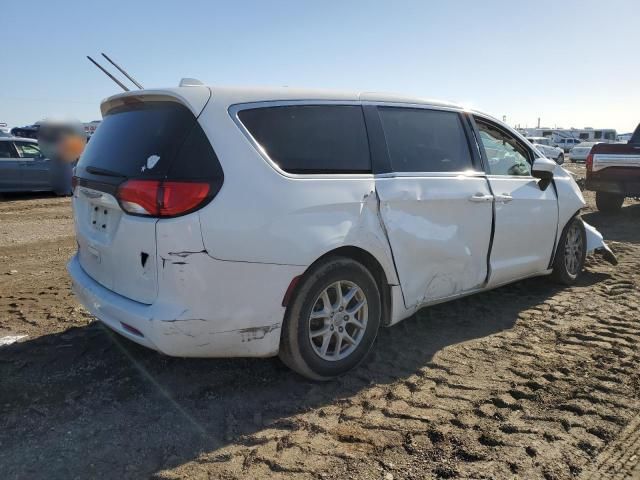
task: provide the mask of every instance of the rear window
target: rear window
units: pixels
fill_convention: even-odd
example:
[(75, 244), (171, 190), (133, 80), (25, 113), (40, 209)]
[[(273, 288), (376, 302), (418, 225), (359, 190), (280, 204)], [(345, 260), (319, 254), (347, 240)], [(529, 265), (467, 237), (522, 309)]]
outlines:
[(458, 114), (454, 112), (396, 107), (382, 107), (378, 109), (382, 122), (392, 169), (397, 172), (454, 172), (467, 170), (473, 168), (469, 146)]
[(297, 105), (289, 106), (267, 107), (243, 110), (238, 113), (239, 118), (252, 136), (273, 162), (286, 172), (306, 174), (323, 173), (371, 173), (371, 164), (363, 113), (360, 106), (342, 105)]
[(214, 151), (204, 132), (191, 111), (185, 106), (175, 102), (138, 102), (115, 108), (106, 115), (87, 145), (78, 165), (78, 172), (108, 176), (109, 175), (130, 178), (145, 178), (154, 179), (171, 178), (177, 180), (210, 179), (222, 176), (221, 169)]

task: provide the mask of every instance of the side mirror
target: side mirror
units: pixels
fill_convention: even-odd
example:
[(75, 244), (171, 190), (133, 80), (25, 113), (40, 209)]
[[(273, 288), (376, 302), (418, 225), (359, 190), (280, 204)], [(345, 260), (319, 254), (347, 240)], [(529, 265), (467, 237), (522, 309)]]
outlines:
[(535, 159), (532, 168), (532, 176), (536, 178), (540, 179), (539, 185), (541, 190), (545, 190), (548, 186), (553, 178), (553, 173), (557, 165), (555, 161), (542, 157)]

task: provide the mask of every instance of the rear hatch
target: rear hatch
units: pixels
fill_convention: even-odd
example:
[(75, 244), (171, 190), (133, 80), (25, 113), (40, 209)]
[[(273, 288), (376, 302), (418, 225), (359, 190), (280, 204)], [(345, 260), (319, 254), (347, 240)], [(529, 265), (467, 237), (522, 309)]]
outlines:
[[(158, 280), (156, 249), (156, 224), (162, 216), (176, 216), (189, 213), (209, 199), (221, 185), (222, 173), (212, 148), (197, 119), (210, 97), (210, 90), (205, 87), (190, 87), (186, 93), (133, 92), (108, 99), (102, 105), (104, 119), (89, 142), (76, 167), (73, 203), (79, 262), (86, 273), (103, 286), (119, 294), (142, 303), (152, 304), (157, 296)], [(212, 185), (194, 202), (184, 204), (184, 197), (195, 190), (190, 186), (201, 188), (201, 180)], [(174, 202), (172, 209), (155, 207), (163, 202)], [(175, 185), (180, 187), (176, 196)]]

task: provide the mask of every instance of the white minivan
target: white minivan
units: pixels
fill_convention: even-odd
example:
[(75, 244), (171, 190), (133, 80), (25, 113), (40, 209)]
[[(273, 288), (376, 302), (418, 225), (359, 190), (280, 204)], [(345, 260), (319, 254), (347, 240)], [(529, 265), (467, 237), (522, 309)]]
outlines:
[(534, 276), (549, 274), (568, 285), (581, 273), (586, 252), (597, 250), (614, 263), (615, 259), (599, 233), (576, 217), (585, 202), (573, 178), (508, 126), (486, 115), (451, 104), (388, 95), (352, 92), (332, 93), (292, 89), (249, 89), (196, 86), (159, 90), (132, 91), (107, 98), (101, 105), (103, 120), (78, 163), (74, 179), (73, 204), (78, 250), (67, 266), (78, 298), (104, 324), (127, 338), (168, 355), (186, 357), (276, 356), (302, 375), (323, 380), (349, 371), (366, 357), (380, 327), (393, 325), (423, 307)]

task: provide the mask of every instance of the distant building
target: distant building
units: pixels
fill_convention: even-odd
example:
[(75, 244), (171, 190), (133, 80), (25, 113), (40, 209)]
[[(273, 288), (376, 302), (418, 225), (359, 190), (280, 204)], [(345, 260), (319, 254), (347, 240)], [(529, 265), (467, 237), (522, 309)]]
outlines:
[(633, 134), (632, 132), (630, 133), (626, 133), (617, 135), (617, 141), (622, 142), (628, 142), (631, 138)]
[(563, 139), (571, 138), (576, 139), (582, 142), (599, 142), (612, 143), (617, 140), (617, 133), (615, 129), (595, 129), (587, 127), (582, 129), (570, 128), (571, 129), (555, 128), (519, 128), (518, 130), (527, 137), (547, 137), (551, 138), (552, 142), (556, 143)]
[(83, 123), (84, 129), (87, 136), (89, 138), (94, 134), (98, 126), (100, 125), (101, 121), (99, 120), (93, 120), (95, 121), (87, 122)]

